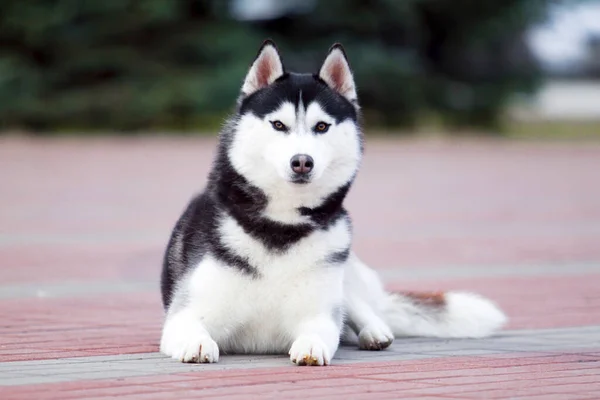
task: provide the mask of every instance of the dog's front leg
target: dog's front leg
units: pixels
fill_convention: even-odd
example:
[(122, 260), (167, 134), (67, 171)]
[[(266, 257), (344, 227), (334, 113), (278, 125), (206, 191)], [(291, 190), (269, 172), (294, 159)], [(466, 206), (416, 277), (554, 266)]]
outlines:
[(302, 322), (298, 327), (296, 338), (291, 347), (289, 353), (291, 361), (297, 365), (309, 365), (314, 366), (329, 365), (338, 347), (341, 330), (339, 321), (335, 321), (331, 315), (319, 315), (313, 318), (310, 318)]
[(202, 363), (213, 363), (218, 362), (219, 356), (219, 349), (217, 343), (213, 340), (200, 318), (196, 315), (191, 307), (187, 307), (171, 315), (167, 315), (163, 330), (160, 347), (161, 352), (183, 362)]

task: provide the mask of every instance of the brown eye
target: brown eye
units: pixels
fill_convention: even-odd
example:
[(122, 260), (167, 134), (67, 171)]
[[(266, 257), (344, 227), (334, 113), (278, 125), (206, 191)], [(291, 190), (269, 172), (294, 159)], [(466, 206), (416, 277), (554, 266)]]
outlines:
[(287, 131), (287, 127), (281, 121), (277, 120), (275, 121), (270, 121), (274, 129), (278, 131)]
[(315, 126), (314, 130), (319, 133), (326, 133), (329, 128), (330, 124), (328, 124), (324, 122), (318, 122)]

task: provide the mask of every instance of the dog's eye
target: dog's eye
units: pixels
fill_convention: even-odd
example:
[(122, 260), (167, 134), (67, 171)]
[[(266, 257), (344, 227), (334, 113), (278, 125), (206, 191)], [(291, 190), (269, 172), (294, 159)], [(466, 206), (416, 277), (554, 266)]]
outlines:
[(316, 124), (314, 128), (315, 132), (319, 133), (323, 133), (327, 132), (330, 126), (330, 124), (326, 123), (321, 121)]
[(280, 121), (278, 120), (274, 121), (270, 121), (270, 122), (275, 130), (280, 131), (287, 131), (287, 126)]

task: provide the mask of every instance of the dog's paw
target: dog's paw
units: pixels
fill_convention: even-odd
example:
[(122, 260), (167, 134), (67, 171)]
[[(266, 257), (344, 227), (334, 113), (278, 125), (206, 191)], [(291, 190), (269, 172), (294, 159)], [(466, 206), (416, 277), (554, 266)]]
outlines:
[(170, 346), (165, 346), (165, 348), (161, 349), (165, 354), (169, 355), (173, 358), (186, 363), (216, 363), (219, 359), (219, 349), (217, 344), (213, 339), (206, 335), (202, 335)]
[(301, 366), (321, 366), (330, 364), (331, 358), (330, 353), (322, 339), (317, 336), (300, 336), (292, 345), (289, 353), (292, 363)]
[(381, 350), (390, 346), (394, 340), (394, 336), (390, 329), (386, 324), (376, 325), (368, 325), (359, 332), (359, 348), (363, 350)]

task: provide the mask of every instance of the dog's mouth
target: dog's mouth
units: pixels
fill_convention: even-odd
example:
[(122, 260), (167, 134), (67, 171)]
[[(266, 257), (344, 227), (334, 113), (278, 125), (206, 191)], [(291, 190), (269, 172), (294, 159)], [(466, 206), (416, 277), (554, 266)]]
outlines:
[(302, 174), (297, 174), (293, 176), (292, 176), (290, 180), (291, 183), (297, 184), (301, 185), (310, 183), (311, 179), (311, 177), (310, 175)]

